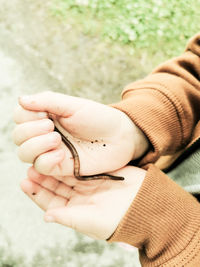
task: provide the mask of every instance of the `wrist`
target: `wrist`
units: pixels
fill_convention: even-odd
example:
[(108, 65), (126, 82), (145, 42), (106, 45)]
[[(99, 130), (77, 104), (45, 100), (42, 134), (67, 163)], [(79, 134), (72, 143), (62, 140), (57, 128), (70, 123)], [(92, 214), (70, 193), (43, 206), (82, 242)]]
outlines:
[(141, 129), (135, 124), (127, 114), (122, 111), (120, 111), (122, 114), (123, 118), (123, 122), (122, 126), (123, 130), (126, 134), (123, 133), (122, 139), (123, 138), (125, 138), (125, 136), (128, 136), (127, 140), (129, 144), (129, 147), (132, 152), (132, 155), (130, 160), (134, 160), (139, 158), (143, 156), (148, 150), (150, 146), (150, 143), (148, 139)]
[(134, 124), (136, 137), (135, 140), (135, 152), (133, 160), (136, 159), (140, 158), (141, 157), (149, 150), (150, 144), (150, 143), (147, 137), (146, 136), (139, 127), (138, 127), (132, 122)]

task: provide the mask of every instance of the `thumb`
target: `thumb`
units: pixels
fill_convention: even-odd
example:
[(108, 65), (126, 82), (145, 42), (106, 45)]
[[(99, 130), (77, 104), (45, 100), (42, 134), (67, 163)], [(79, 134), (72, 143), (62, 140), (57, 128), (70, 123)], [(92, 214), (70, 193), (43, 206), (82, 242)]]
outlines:
[(80, 228), (79, 223), (80, 222), (81, 226), (86, 219), (85, 212), (84, 210), (86, 209), (82, 206), (76, 206), (72, 207), (65, 207), (48, 210), (45, 214), (44, 219), (47, 222), (55, 222), (69, 227), (77, 230)]
[(76, 97), (66, 95), (49, 91), (44, 92), (32, 95), (25, 96), (19, 97), (19, 103), (23, 108), (28, 110), (35, 111), (46, 112), (54, 114), (58, 116), (67, 117), (73, 115), (75, 111), (76, 111), (83, 105), (84, 105), (87, 100)]
[(44, 216), (44, 220), (47, 222), (53, 222), (58, 223), (71, 228), (77, 231), (87, 235), (94, 238), (98, 238), (94, 231), (95, 227), (94, 222), (95, 224), (94, 215), (94, 210), (90, 207), (80, 205), (82, 206), (64, 207), (60, 208), (52, 209), (46, 212)]

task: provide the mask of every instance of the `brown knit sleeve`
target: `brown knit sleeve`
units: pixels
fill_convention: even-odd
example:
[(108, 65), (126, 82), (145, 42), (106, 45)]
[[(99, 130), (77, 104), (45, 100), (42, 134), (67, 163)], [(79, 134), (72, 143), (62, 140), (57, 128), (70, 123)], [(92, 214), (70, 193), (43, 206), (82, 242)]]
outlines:
[(127, 114), (132, 120), (146, 135), (152, 145), (152, 150), (147, 153), (140, 163), (140, 166), (149, 163), (154, 162), (162, 155), (172, 154), (185, 146), (189, 141), (192, 133), (197, 122), (200, 118), (200, 33), (191, 39), (185, 51), (182, 56), (170, 60), (159, 66), (148, 76), (144, 79), (130, 84), (126, 86), (122, 94), (122, 101), (111, 106), (119, 109)]
[(152, 165), (150, 165), (142, 185), (135, 199), (113, 235), (108, 242), (124, 242), (139, 248), (140, 256), (140, 260), (143, 266), (167, 266), (165, 267), (174, 266), (199, 266), (200, 260), (200, 205), (194, 197), (180, 187), (157, 168)]

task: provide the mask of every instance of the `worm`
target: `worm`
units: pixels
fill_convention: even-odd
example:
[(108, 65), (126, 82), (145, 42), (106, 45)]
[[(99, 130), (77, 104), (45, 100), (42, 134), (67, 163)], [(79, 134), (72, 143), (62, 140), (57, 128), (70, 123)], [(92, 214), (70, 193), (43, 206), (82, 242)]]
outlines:
[(111, 175), (109, 174), (104, 173), (100, 174), (85, 176), (81, 176), (80, 173), (80, 161), (78, 153), (76, 149), (72, 143), (71, 143), (67, 137), (66, 138), (56, 126), (54, 130), (60, 134), (63, 142), (67, 147), (70, 151), (72, 155), (74, 162), (74, 176), (79, 180), (85, 181), (92, 180), (103, 179), (120, 180), (124, 180), (124, 177)]

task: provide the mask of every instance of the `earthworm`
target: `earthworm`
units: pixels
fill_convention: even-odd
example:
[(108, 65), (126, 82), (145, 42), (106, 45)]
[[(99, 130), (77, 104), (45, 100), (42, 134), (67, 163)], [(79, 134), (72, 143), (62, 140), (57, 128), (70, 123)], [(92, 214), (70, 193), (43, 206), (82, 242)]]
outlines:
[(63, 143), (67, 146), (71, 153), (74, 161), (74, 176), (79, 180), (86, 181), (90, 180), (103, 179), (120, 180), (124, 180), (124, 177), (111, 175), (109, 174), (104, 173), (100, 174), (85, 176), (81, 176), (80, 173), (80, 161), (78, 153), (76, 149), (72, 143), (71, 143), (67, 137), (66, 138), (56, 126), (54, 130), (60, 134), (62, 139)]

